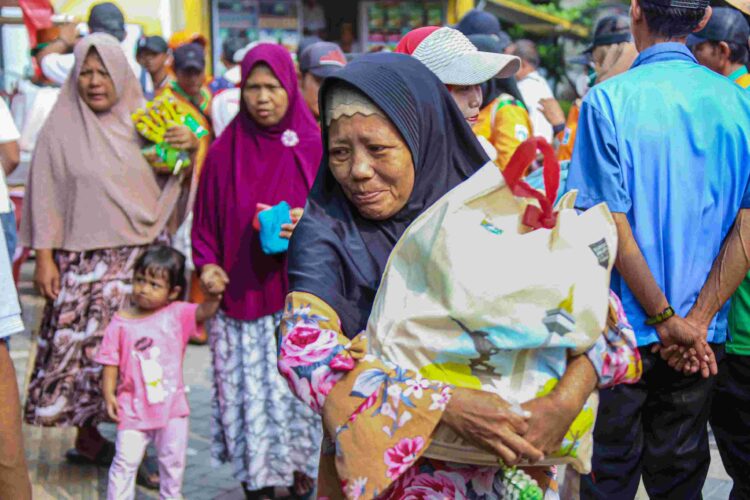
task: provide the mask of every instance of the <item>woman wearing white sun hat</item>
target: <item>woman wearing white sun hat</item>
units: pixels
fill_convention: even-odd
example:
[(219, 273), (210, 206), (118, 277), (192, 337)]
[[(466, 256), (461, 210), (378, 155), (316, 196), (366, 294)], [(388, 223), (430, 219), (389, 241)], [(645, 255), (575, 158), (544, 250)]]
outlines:
[(522, 113), (514, 114), (512, 124), (502, 124), (496, 115), (494, 120), (482, 109), (483, 97), (480, 85), (494, 78), (510, 78), (520, 69), (520, 59), (514, 56), (499, 53), (479, 51), (466, 36), (459, 31), (448, 27), (431, 26), (415, 29), (404, 36), (394, 51), (412, 56), (424, 64), (445, 84), (468, 123), (472, 126), (480, 142), (494, 162), (503, 170), (519, 143), (531, 136), (531, 123), (525, 110), (521, 109)]

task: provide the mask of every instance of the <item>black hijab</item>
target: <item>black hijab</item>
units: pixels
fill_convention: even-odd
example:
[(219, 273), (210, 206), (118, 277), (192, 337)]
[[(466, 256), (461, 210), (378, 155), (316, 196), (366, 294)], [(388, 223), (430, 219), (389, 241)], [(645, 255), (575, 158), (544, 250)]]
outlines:
[[(414, 58), (403, 54), (378, 53), (361, 56), (324, 82), (320, 92), (320, 103), (324, 150), (322, 163), (307, 202), (305, 213), (291, 239), (288, 262), (290, 291), (311, 293), (328, 303), (338, 314), (345, 334), (352, 339), (365, 328), (387, 260), (394, 246), (409, 225), (424, 211), (450, 190), (481, 168), (489, 159), (445, 87), (432, 72)], [(351, 86), (369, 98), (394, 125), (411, 151), (415, 172), (414, 188), (406, 206), (392, 218), (384, 221), (374, 221), (363, 218), (348, 200), (330, 171), (328, 163), (328, 127), (326, 123), (325, 97), (334, 87), (343, 84)]]

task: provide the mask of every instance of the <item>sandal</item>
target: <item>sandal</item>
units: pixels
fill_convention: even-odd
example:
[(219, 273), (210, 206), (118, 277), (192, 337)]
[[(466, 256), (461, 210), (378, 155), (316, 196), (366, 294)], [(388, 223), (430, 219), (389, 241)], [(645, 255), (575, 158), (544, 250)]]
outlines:
[(83, 454), (76, 448), (72, 448), (65, 453), (65, 457), (70, 463), (81, 465), (95, 465), (105, 467), (109, 467), (114, 459), (115, 453), (115, 444), (110, 441), (105, 440), (96, 455), (93, 459)]
[[(158, 461), (155, 457), (145, 456), (138, 468), (136, 482), (139, 485), (151, 490), (158, 490), (160, 485), (159, 476), (159, 470)], [(152, 478), (156, 477), (155, 480)]]

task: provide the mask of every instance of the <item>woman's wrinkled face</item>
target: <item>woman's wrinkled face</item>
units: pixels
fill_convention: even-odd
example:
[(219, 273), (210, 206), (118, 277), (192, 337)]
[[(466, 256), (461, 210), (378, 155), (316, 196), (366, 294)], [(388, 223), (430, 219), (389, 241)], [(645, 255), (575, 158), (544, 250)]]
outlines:
[(102, 60), (96, 50), (90, 50), (81, 67), (78, 79), (78, 90), (79, 94), (85, 103), (96, 113), (101, 113), (109, 111), (117, 102), (117, 95), (114, 83)]
[(482, 97), (482, 91), (479, 85), (464, 86), (452, 85), (447, 87), (451, 95), (458, 106), (467, 122), (472, 126), (476, 124), (481, 110)]
[(406, 204), (413, 190), (415, 178), (414, 166), (410, 150), (393, 124), (385, 118), (379, 115), (364, 116), (359, 114), (349, 117), (341, 117), (330, 124), (328, 142), (329, 168), (346, 196), (364, 218), (375, 220), (386, 220), (398, 213)]
[(288, 94), (270, 68), (264, 64), (257, 64), (252, 70), (242, 90), (242, 98), (253, 120), (262, 127), (268, 127), (276, 125), (284, 118), (289, 106)]

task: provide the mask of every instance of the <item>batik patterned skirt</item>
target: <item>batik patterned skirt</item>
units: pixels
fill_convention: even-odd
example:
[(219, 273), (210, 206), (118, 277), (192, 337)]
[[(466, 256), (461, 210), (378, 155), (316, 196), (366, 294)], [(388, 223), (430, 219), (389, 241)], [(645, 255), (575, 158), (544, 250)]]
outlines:
[[(93, 360), (99, 348), (104, 331), (110, 320), (130, 294), (134, 264), (146, 246), (125, 246), (79, 252), (55, 251), (54, 258), (60, 273), (60, 294), (54, 302), (47, 302), (39, 332), (36, 358), (29, 386), (25, 409), (25, 420), (28, 424), (47, 426), (92, 426), (108, 419), (101, 389), (101, 366)], [(168, 238), (164, 237), (159, 241), (168, 244)]]
[(292, 394), (285, 379), (278, 373), (275, 329), (279, 322), (281, 313), (264, 317), (254, 321), (242, 321), (230, 318), (221, 311), (207, 324), (213, 362), (212, 436), (212, 457), (215, 463), (231, 463), (235, 479), (245, 483), (248, 489), (255, 490), (273, 486), (292, 486), (293, 472), (298, 471), (316, 479), (322, 435), (322, 425), (319, 417)]

